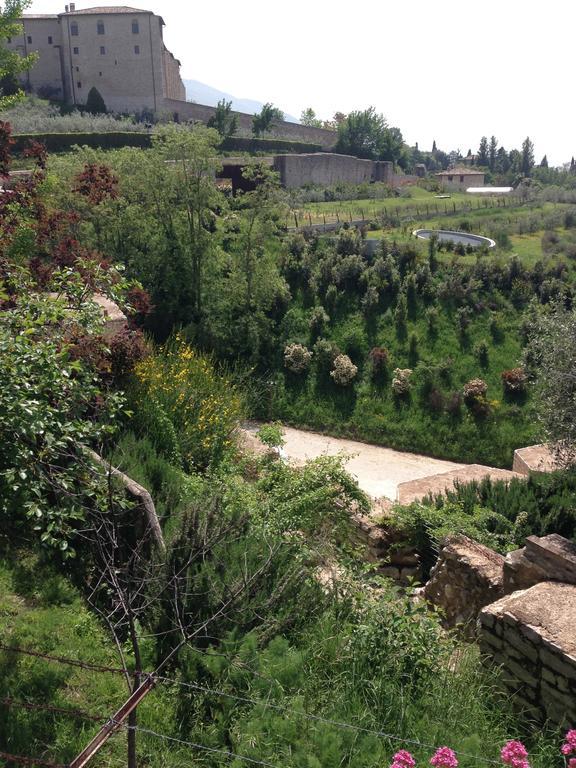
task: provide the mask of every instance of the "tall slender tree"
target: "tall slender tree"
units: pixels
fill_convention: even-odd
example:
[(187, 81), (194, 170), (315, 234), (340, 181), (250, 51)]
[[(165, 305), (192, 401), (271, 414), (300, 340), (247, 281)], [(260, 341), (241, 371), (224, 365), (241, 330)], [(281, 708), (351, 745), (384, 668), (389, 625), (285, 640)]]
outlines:
[(534, 147), (532, 141), (527, 136), (522, 145), (521, 171), (526, 176), (530, 176), (530, 175), (535, 163), (534, 156)]
[(540, 167), (543, 168), (548, 168), (549, 166), (548, 160), (547, 159), (547, 155), (544, 155), (540, 163)]
[(493, 134), (490, 139), (489, 147), (488, 152), (488, 163), (490, 171), (494, 171), (496, 167), (496, 163), (498, 143), (496, 138)]
[(481, 139), (478, 151), (477, 158), (477, 165), (482, 166), (488, 166), (489, 162), (488, 146), (488, 142), (487, 137), (483, 136)]

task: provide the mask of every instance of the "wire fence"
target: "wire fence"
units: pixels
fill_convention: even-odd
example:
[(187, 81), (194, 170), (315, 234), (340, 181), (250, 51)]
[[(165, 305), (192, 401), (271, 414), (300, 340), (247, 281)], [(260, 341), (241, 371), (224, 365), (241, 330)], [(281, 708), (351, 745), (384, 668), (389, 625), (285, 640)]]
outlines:
[(405, 221), (411, 219), (426, 219), (446, 217), (473, 212), (477, 210), (506, 209), (517, 208), (529, 202), (526, 198), (517, 196), (472, 199), (460, 202), (452, 201), (444, 201), (398, 205), (379, 205), (375, 203), (353, 207), (337, 206), (322, 210), (298, 209), (292, 211), (285, 217), (285, 225), (288, 230), (293, 230), (314, 228), (327, 230), (346, 224), (360, 225), (367, 222), (380, 223), (384, 226), (399, 226)]

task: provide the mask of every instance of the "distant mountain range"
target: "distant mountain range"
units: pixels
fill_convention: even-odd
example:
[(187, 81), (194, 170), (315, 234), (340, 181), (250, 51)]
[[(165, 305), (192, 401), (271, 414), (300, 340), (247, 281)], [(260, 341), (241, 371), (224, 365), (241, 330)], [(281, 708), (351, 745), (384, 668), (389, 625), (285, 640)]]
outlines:
[[(183, 80), (186, 90), (187, 100), (209, 106), (217, 106), (218, 102), (223, 99), (232, 102), (232, 108), (237, 111), (252, 114), (260, 112), (264, 104), (260, 101), (243, 98), (239, 98), (196, 80)], [(299, 119), (285, 113), (285, 119), (288, 121), (298, 123)]]

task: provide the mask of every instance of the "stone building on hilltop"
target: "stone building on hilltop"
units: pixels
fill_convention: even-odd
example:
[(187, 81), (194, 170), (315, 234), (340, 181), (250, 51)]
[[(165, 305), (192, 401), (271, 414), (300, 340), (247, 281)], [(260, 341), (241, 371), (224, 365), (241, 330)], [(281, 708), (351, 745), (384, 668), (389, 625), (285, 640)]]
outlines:
[(35, 51), (38, 55), (38, 61), (23, 77), (25, 89), (40, 96), (60, 100), (69, 105), (84, 105), (92, 87), (96, 88), (103, 98), (108, 110), (120, 112), (162, 111), (168, 108), (165, 100), (186, 101), (185, 87), (180, 76), (180, 63), (166, 47), (163, 41), (164, 19), (150, 11), (123, 6), (97, 7), (78, 10), (72, 2), (63, 13), (52, 15), (26, 14), (22, 17), (22, 33), (8, 41), (8, 46), (26, 55)]

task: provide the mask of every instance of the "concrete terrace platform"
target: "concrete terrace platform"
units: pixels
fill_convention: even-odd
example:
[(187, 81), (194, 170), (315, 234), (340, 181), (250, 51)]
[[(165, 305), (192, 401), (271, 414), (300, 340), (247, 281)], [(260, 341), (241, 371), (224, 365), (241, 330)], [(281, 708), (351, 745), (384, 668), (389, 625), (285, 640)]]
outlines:
[(527, 476), (532, 472), (542, 472), (547, 473), (556, 471), (560, 468), (557, 463), (554, 457), (547, 446), (543, 444), (540, 444), (518, 449), (514, 452), (513, 470)]
[(526, 476), (516, 472), (475, 464), (470, 465), (464, 465), (457, 469), (442, 473), (431, 475), (399, 484), (397, 488), (396, 501), (402, 504), (408, 504), (422, 499), (428, 495), (440, 495), (454, 488), (456, 484), (466, 484), (474, 481), (479, 482), (488, 477), (492, 480), (498, 480), (509, 481), (514, 478), (525, 480)]

